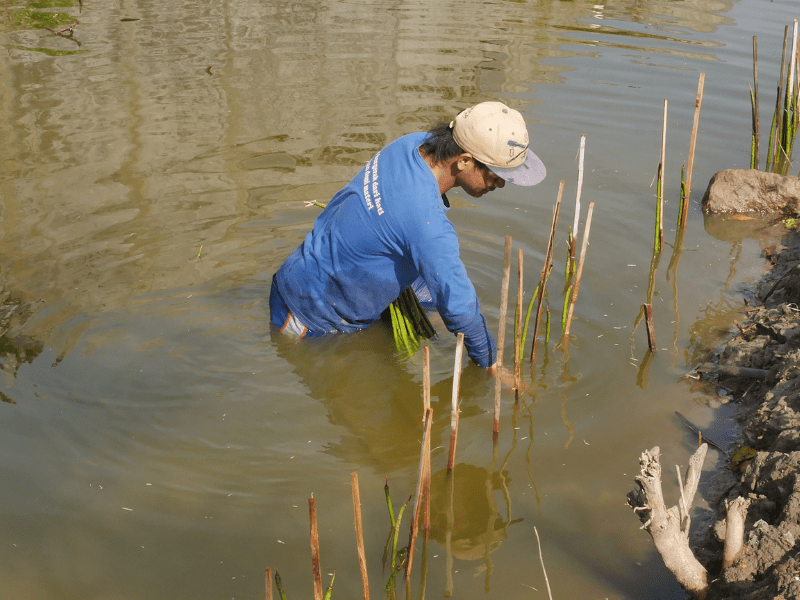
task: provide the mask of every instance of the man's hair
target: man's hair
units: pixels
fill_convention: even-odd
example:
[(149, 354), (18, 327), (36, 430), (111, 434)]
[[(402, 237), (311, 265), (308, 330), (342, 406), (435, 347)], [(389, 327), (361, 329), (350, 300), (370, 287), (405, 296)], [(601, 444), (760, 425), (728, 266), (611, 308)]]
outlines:
[[(465, 152), (455, 141), (453, 135), (453, 131), (448, 122), (441, 122), (434, 126), (428, 130), (428, 136), (420, 147), (423, 153), (427, 156), (431, 156), (435, 163), (446, 161), (456, 156)], [(484, 165), (472, 157), (477, 167), (484, 167)]]

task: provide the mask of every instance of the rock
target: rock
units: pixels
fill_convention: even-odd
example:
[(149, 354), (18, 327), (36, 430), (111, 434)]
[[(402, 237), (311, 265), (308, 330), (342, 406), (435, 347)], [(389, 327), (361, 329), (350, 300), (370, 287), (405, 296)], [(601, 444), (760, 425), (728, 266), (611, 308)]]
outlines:
[(720, 171), (713, 176), (702, 200), (702, 210), (707, 213), (739, 213), (748, 212), (792, 215), (800, 213), (800, 178), (753, 170), (730, 169)]

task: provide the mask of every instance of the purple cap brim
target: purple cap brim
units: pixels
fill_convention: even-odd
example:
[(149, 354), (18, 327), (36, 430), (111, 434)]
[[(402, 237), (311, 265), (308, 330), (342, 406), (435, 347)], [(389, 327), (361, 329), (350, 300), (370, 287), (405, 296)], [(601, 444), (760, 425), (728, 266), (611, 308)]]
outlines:
[(531, 151), (527, 149), (527, 158), (523, 164), (515, 168), (503, 168), (487, 165), (489, 169), (508, 182), (516, 185), (525, 186), (532, 186), (541, 182), (546, 177), (546, 168), (542, 161)]

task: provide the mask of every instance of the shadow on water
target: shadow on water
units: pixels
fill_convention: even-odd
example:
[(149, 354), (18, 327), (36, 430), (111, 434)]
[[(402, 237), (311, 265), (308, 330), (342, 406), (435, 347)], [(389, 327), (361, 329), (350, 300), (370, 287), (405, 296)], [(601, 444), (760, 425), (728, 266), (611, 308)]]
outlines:
[[(372, 469), (377, 474), (410, 469), (418, 461), (422, 403), (421, 378), (411, 372), (393, 351), (394, 343), (390, 327), (386, 323), (378, 322), (363, 331), (299, 341), (281, 334), (272, 326), (271, 335), (278, 357), (286, 361), (309, 396), (320, 402), (327, 412), (330, 423), (342, 428), (339, 441), (326, 443), (326, 452), (346, 462)], [(464, 367), (460, 380), (461, 420), (485, 413), (478, 404), (487, 394), (494, 382), (482, 369), (470, 363)], [(449, 421), (442, 417), (450, 412), (453, 379), (451, 375), (434, 383), (431, 388), (431, 406), (434, 412), (431, 440), (443, 440), (449, 438)]]

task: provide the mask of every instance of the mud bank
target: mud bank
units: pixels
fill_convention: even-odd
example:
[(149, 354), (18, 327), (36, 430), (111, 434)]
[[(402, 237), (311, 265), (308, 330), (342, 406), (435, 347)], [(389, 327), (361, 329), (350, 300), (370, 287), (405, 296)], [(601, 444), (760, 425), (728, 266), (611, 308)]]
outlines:
[[(745, 375), (702, 375), (729, 391), (737, 406), (735, 417), (742, 434), (741, 444), (731, 450), (728, 463), (709, 477), (704, 486), (710, 510), (695, 516), (696, 529), (692, 544), (695, 554), (708, 571), (710, 585), (708, 599), (761, 600), (765, 599), (800, 600), (800, 232), (791, 232), (783, 238), (781, 247), (768, 255), (774, 266), (757, 286), (756, 301), (746, 312), (747, 320), (736, 323), (739, 333), (718, 349), (708, 361), (720, 365), (744, 368)], [(743, 548), (731, 566), (722, 570), (726, 504), (738, 497), (750, 499), (745, 528)]]

